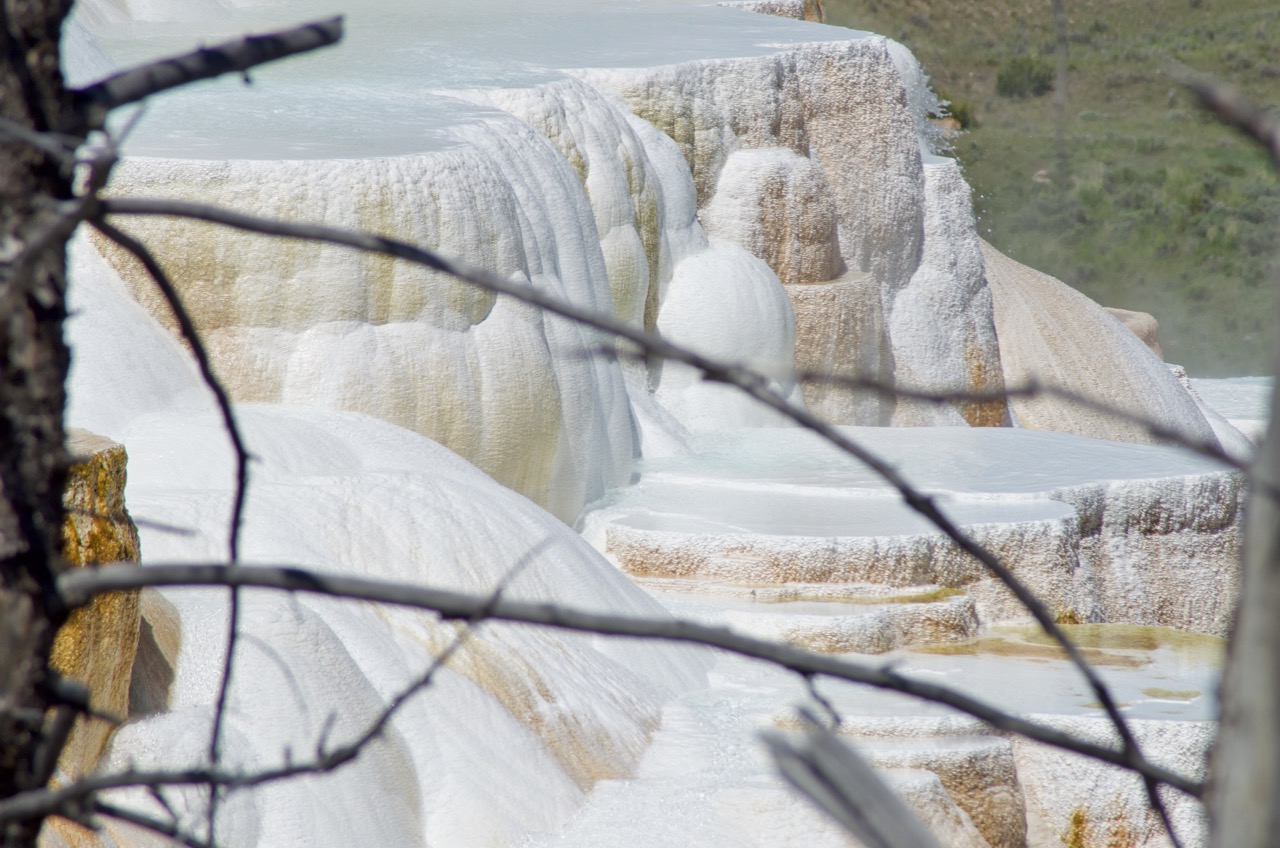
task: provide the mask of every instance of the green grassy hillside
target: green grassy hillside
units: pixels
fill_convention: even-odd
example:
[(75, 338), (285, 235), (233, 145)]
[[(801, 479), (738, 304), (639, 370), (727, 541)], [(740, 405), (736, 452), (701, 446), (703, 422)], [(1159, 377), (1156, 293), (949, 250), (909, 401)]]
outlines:
[[(1006, 89), (1041, 73), (1054, 78), (1056, 33), (1050, 0), (1030, 4), (1003, 0), (825, 0), (829, 23), (881, 32), (905, 43), (917, 54), (939, 93), (970, 126), (953, 144), (974, 191), (981, 234), (1010, 256), (1059, 277), (1103, 304), (1151, 312), (1159, 319), (1166, 358), (1198, 375), (1267, 374), (1269, 341), (1275, 324), (1275, 249), (1280, 231), (1280, 185), (1261, 152), (1200, 113), (1171, 77), (1174, 61), (1225, 78), (1272, 108), (1280, 103), (1280, 4), (1267, 0), (1066, 0), (1069, 67), (1065, 109), (1056, 109), (1056, 92), (1012, 98), (996, 92), (1003, 71)], [(1059, 113), (1064, 144), (1057, 142)]]

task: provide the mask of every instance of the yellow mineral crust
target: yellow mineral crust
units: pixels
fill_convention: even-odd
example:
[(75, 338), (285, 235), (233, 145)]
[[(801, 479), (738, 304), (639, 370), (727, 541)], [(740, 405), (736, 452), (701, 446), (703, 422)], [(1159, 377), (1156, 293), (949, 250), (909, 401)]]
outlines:
[[(125, 509), (126, 451), (121, 445), (86, 432), (73, 430), (69, 435), (69, 450), (77, 460), (70, 470), (64, 495), (64, 558), (73, 566), (82, 567), (120, 561), (137, 561), (140, 555), (138, 533)], [(72, 614), (56, 636), (51, 658), (52, 666), (62, 674), (87, 685), (93, 710), (123, 719), (128, 713), (131, 675), (140, 631), (139, 593), (135, 591), (102, 596)], [(75, 778), (92, 770), (105, 747), (112, 728), (105, 721), (79, 719), (58, 764), (66, 777)]]

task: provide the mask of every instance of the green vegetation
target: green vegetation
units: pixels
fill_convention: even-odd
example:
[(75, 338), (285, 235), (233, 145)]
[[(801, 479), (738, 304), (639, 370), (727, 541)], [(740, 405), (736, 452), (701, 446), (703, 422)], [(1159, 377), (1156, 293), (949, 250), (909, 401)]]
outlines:
[[(1184, 660), (1201, 664), (1220, 665), (1225, 655), (1225, 640), (1219, 637), (1164, 627), (1122, 624), (1062, 624), (1062, 630), (1080, 648), (1090, 664), (1106, 666), (1139, 667), (1150, 661), (1149, 653), (1163, 648), (1176, 651)], [(1065, 652), (1036, 624), (997, 626), (988, 635), (966, 642), (929, 645), (911, 649), (920, 653), (955, 655), (987, 654), (1043, 661), (1066, 658)], [(1184, 699), (1189, 699), (1200, 693), (1193, 693)], [(1174, 693), (1171, 697), (1187, 693)]]
[[(1053, 660), (1067, 661), (1067, 654), (1056, 645), (1042, 644), (1026, 641), (1016, 633), (1008, 632), (1006, 628), (998, 628), (999, 635), (988, 635), (967, 642), (930, 644), (910, 648), (917, 653), (954, 656), (959, 655), (985, 655), (1018, 658), (1041, 662)], [(1149, 662), (1147, 657), (1132, 653), (1083, 647), (1081, 653), (1092, 666), (1138, 668)]]
[(807, 602), (840, 603), (855, 605), (923, 604), (940, 602), (966, 594), (963, 590), (949, 587), (937, 587), (923, 591), (881, 595), (873, 594), (794, 592), (789, 591), (772, 594), (753, 595), (753, 600), (758, 603), (784, 603)]
[[(1097, 649), (1153, 651), (1163, 647), (1173, 649), (1189, 660), (1219, 664), (1225, 656), (1226, 642), (1222, 637), (1158, 626), (1123, 624), (1062, 624), (1063, 631), (1080, 647)], [(1038, 625), (1025, 625), (1005, 628), (1007, 632), (1034, 644), (1048, 646), (1057, 645)]]
[(1015, 56), (1006, 60), (999, 69), (996, 78), (996, 91), (999, 96), (1012, 98), (1037, 97), (1052, 91), (1054, 73), (1053, 66), (1046, 60), (1038, 56)]
[(1170, 75), (1174, 61), (1228, 79), (1263, 104), (1280, 105), (1280, 6), (1269, 0), (1153, 0), (1143, 3), (1067, 0), (1069, 69), (1065, 111), (1055, 108), (1060, 95), (1004, 97), (997, 94), (998, 77), (1032, 79), (1030, 64), (1015, 75), (1010, 69), (1035, 61), (1040, 76), (1053, 66), (1057, 43), (1050, 3), (1028, 5), (1008, 0), (826, 0), (829, 22), (884, 33), (910, 46), (968, 131), (953, 142), (973, 189), (981, 234), (1009, 256), (1060, 278), (1105, 305), (1152, 312), (1159, 321), (1165, 357), (1199, 375), (1262, 374), (1268, 371), (1268, 340), (1274, 316), (1273, 258), (1280, 218), (1280, 188), (1262, 153), (1200, 112)]
[(1189, 701), (1193, 700), (1203, 694), (1198, 690), (1172, 690), (1155, 687), (1142, 690), (1143, 694), (1149, 697), (1164, 700)]

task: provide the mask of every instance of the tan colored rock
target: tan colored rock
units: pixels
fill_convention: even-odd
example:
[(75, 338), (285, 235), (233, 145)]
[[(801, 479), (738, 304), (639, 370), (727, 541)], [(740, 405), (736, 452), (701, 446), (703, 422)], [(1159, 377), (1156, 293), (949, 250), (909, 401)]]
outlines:
[[(78, 460), (69, 473), (63, 502), (67, 512), (64, 528), (64, 558), (78, 567), (121, 561), (138, 561), (140, 554), (137, 530), (124, 507), (127, 452), (121, 445), (87, 432), (72, 430), (68, 449)], [(98, 597), (92, 604), (75, 611), (57, 634), (50, 661), (56, 670), (89, 686), (91, 707), (96, 711), (124, 719), (128, 715), (130, 679), (141, 626), (139, 592), (127, 592)], [(75, 778), (91, 771), (105, 748), (112, 727), (104, 721), (79, 719), (58, 764), (67, 777)]]
[(937, 774), (942, 785), (958, 806), (967, 813), (976, 828), (993, 848), (1026, 848), (1026, 817), (1011, 744), (1007, 740), (989, 736), (955, 736), (939, 738), (923, 745), (912, 741), (881, 741), (863, 745), (863, 751), (877, 768), (912, 768), (926, 770)]
[[(596, 668), (572, 668), (573, 661), (541, 633), (530, 634), (529, 649), (519, 649), (498, 633), (471, 634), (449, 660), (449, 669), (462, 675), (500, 703), (519, 722), (537, 737), (568, 775), (585, 793), (600, 781), (625, 779), (633, 775), (652, 733), (662, 723), (658, 712), (641, 704), (613, 682), (596, 677), (590, 685), (596, 687), (597, 703), (613, 702), (628, 715), (627, 727), (620, 724), (607, 727), (572, 698), (566, 698), (559, 683), (544, 672), (548, 665), (539, 662), (553, 656), (569, 663), (556, 671), (561, 680), (575, 676), (584, 681)], [(425, 642), (432, 653), (440, 657), (459, 637), (462, 627), (437, 627)], [(548, 646), (552, 653), (540, 654), (541, 646)]]
[(133, 825), (103, 818), (103, 833), (96, 833), (62, 818), (50, 818), (46, 822), (38, 841), (39, 848), (177, 848), (183, 844)]
[[(1216, 442), (1213, 429), (1191, 397), (1163, 363), (1140, 338), (1098, 304), (1053, 277), (1016, 262), (983, 241), (982, 247), (987, 279), (994, 301), (994, 312), (1005, 384), (1013, 388), (1032, 381), (1065, 388), (1196, 440)], [(1052, 395), (1043, 394), (1011, 399), (1009, 406), (1021, 426), (1139, 444), (1159, 443), (1146, 426)]]
[(839, 219), (841, 256), (851, 270), (870, 272), (879, 285), (902, 285), (918, 266), (923, 239), (924, 190), (919, 140), (904, 81), (895, 61), (895, 47), (886, 39), (871, 36), (846, 42), (805, 44), (767, 57), (707, 60), (643, 69), (594, 69), (574, 72), (577, 76), (622, 98), (635, 114), (674, 139), (692, 172), (700, 210), (716, 192), (722, 170), (733, 151), (748, 149), (785, 148), (819, 163), (829, 183)]
[(902, 768), (881, 772), (889, 786), (900, 797), (931, 833), (937, 837), (940, 844), (952, 848), (991, 848), (990, 844), (983, 836), (967, 813), (956, 803), (937, 774), (924, 769)]
[(944, 139), (953, 139), (962, 133), (964, 128), (960, 121), (954, 117), (948, 116), (929, 120), (937, 128)]
[[(1009, 736), (1026, 806), (1029, 846), (1081, 846), (1091, 848), (1169, 845), (1158, 816), (1150, 809), (1142, 781), (1126, 770), (1014, 736)], [(1194, 779), (1203, 779), (1208, 752), (1216, 734), (1216, 721), (1168, 721), (1129, 718), (1128, 723), (1137, 742), (1151, 761)], [(1204, 808), (1194, 797), (1168, 792), (1165, 802), (1173, 824), (1187, 845), (1207, 845)], [(1027, 717), (1097, 745), (1118, 746), (1114, 729), (1105, 718), (1090, 716), (1032, 715)]]
[(145, 589), (140, 595), (141, 621), (138, 648), (132, 672), (129, 694), (129, 716), (146, 715), (165, 710), (169, 707), (171, 689), (175, 675), (178, 656), (181, 646), (181, 629), (178, 609), (155, 590)]
[(1110, 307), (1103, 307), (1106, 311), (1118, 319), (1130, 330), (1142, 340), (1155, 354), (1163, 359), (1163, 352), (1158, 337), (1159, 323), (1150, 313)]
[(799, 20), (804, 20), (821, 23), (826, 21), (822, 0), (724, 0), (715, 5), (741, 8), (758, 13)]
[(837, 230), (836, 207), (826, 175), (818, 163), (784, 148), (737, 151), (730, 155), (721, 172), (716, 192), (700, 213), (700, 219), (709, 237), (735, 242), (765, 261), (784, 284), (820, 283), (837, 278), (843, 269)]
[[(797, 371), (819, 372), (840, 376), (867, 376), (882, 380), (892, 379), (892, 364), (883, 347), (885, 342), (879, 287), (868, 275), (853, 273), (829, 284), (785, 286), (795, 315), (796, 333), (794, 360)], [(817, 380), (805, 380), (801, 385), (805, 402), (811, 411), (832, 423), (871, 426), (887, 425), (893, 412), (894, 402), (873, 391)]]

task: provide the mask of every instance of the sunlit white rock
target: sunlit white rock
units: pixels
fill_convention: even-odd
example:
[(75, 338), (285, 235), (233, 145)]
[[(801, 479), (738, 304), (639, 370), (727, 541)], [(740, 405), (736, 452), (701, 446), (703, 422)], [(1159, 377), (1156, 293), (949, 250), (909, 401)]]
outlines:
[[(272, 785), (223, 810), (227, 828), (252, 844), (270, 844), (319, 824), (311, 842), (345, 846), (372, 832), (389, 844), (508, 843), (527, 831), (557, 827), (597, 780), (629, 775), (658, 719), (661, 701), (698, 680), (699, 666), (684, 656), (547, 631), (488, 625), (473, 635), (427, 691), (407, 704), (355, 772)], [(372, 418), (298, 407), (245, 406), (236, 414), (255, 459), (241, 546), (241, 561), (285, 563), (481, 592), (504, 586), (508, 595), (642, 614), (661, 610), (560, 522), (430, 440)], [(202, 388), (175, 342), (129, 301), (107, 266), (83, 243), (76, 246), (70, 340), (77, 357), (72, 379), (72, 420), (83, 414), (129, 444), (129, 508), (141, 526), (147, 561), (207, 561), (226, 557), (233, 463), (220, 418), (201, 403)], [(318, 599), (246, 592), (237, 670), (227, 716), (227, 763), (251, 770), (307, 756), (327, 731), (332, 744), (350, 741), (460, 634), (457, 628), (416, 613)], [(190, 589), (168, 595), (180, 610), (183, 633), (171, 712), (136, 723), (116, 744), (112, 764), (182, 765), (205, 750), (227, 628), (224, 595)], [(192, 400), (174, 411), (154, 408), (164, 395)], [(177, 805), (197, 819), (203, 807), (194, 795)], [(120, 379), (121, 368), (132, 366), (133, 383)], [(352, 803), (365, 813), (347, 815)]]
[[(1222, 635), (1229, 628), (1236, 590), (1243, 480), (1240, 474), (1178, 449), (1092, 440), (1065, 434), (1005, 428), (934, 428), (925, 439), (915, 428), (847, 428), (843, 433), (886, 461), (920, 489), (935, 496), (942, 511), (1013, 570), (1054, 612), (1075, 620), (1156, 624)], [(897, 497), (879, 476), (810, 433), (797, 430), (746, 430), (706, 435), (691, 455), (646, 463), (639, 484), (616, 492), (585, 520), (587, 536), (636, 575), (710, 579), (737, 583), (868, 582), (899, 586), (934, 584), (963, 588), (977, 599), (986, 622), (1026, 616), (1025, 611), (976, 560), (959, 550)]]
[[(999, 394), (1004, 385), (991, 296), (984, 274), (983, 259), (972, 214), (971, 192), (954, 160), (928, 156), (924, 169), (926, 192), (923, 252), (919, 266), (907, 284), (894, 292), (889, 309), (888, 333), (894, 354), (895, 384), (927, 391)], [(1002, 426), (1008, 422), (1004, 401), (982, 403), (927, 404), (903, 398), (898, 401), (893, 418), (894, 425), (949, 425)]]

